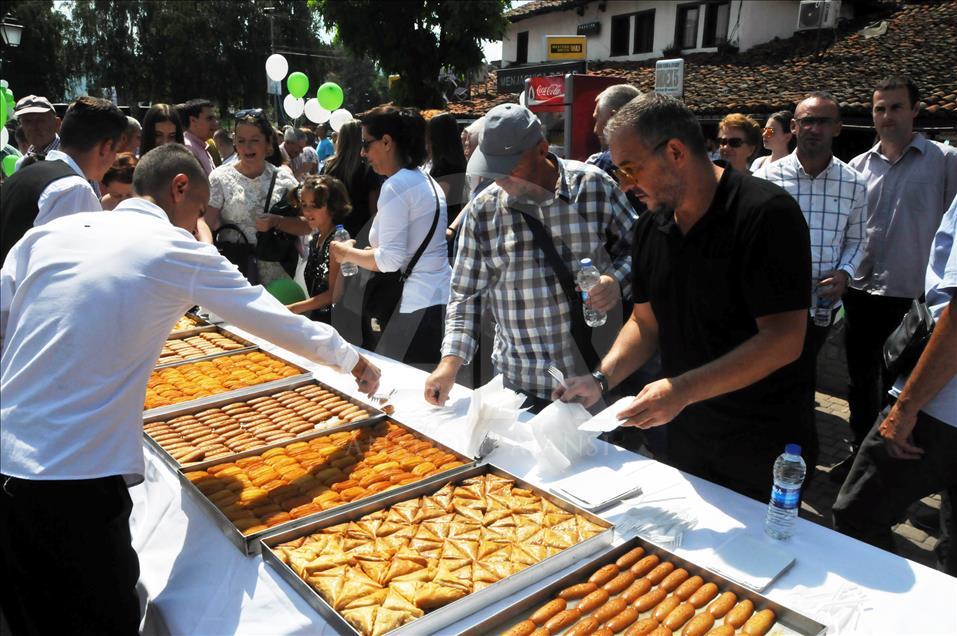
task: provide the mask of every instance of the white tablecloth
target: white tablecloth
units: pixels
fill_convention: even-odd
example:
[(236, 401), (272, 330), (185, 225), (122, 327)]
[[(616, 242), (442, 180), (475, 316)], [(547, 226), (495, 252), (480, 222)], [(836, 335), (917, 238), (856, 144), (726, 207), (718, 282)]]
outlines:
[[(146, 447), (147, 469), (146, 482), (130, 490), (135, 504), (131, 522), (133, 543), (141, 562), (140, 585), (150, 597), (149, 622), (176, 635), (275, 634), (312, 634), (333, 633), (320, 617), (257, 557), (245, 557), (227, 540), (206, 513), (183, 492), (173, 472)], [(771, 599), (817, 619), (823, 610), (821, 594), (851, 589), (868, 599), (856, 625), (860, 634), (957, 634), (957, 579), (873, 547), (799, 518), (795, 537), (785, 544), (798, 561), (764, 592)], [(647, 491), (661, 491), (661, 508), (669, 509), (675, 497), (682, 497), (681, 506), (691, 505), (697, 526), (685, 534), (677, 554), (705, 567), (715, 565), (715, 549), (736, 533), (747, 533), (762, 540), (765, 505), (635, 454), (599, 441), (596, 452), (574, 467), (578, 472), (602, 465), (620, 468), (623, 474), (638, 473), (631, 477)], [(456, 386), (446, 409), (433, 409), (422, 400), (424, 373), (392, 361), (376, 358), (383, 370), (383, 388), (396, 388), (397, 419), (457, 450), (464, 450), (460, 424), (467, 409), (470, 390)], [(545, 489), (562, 475), (540, 475), (530, 454), (505, 445), (486, 458), (492, 463)], [(317, 378), (344, 391), (355, 392), (353, 378), (287, 354), (282, 355), (315, 370)], [(509, 603), (504, 601), (442, 631), (452, 633), (468, 628)], [(612, 522), (629, 510), (626, 502), (601, 514)], [(529, 589), (541, 588), (561, 573)]]

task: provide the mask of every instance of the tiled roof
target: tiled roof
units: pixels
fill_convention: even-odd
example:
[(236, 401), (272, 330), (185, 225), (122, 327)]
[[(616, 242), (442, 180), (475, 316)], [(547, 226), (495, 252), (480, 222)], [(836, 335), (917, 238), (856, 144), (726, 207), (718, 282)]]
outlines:
[[(957, 0), (899, 6), (886, 16), (887, 31), (882, 35), (865, 39), (858, 24), (853, 32), (840, 34), (835, 42), (816, 52), (816, 33), (803, 32), (785, 40), (777, 40), (754, 48), (743, 54), (693, 54), (685, 57), (685, 101), (700, 117), (720, 116), (729, 112), (766, 113), (791, 107), (807, 93), (814, 90), (829, 90), (840, 100), (844, 117), (870, 120), (869, 106), (874, 85), (889, 74), (899, 73), (911, 75), (921, 89), (924, 108), (919, 118), (928, 124), (957, 125), (957, 4)], [(654, 60), (643, 62), (589, 62), (589, 74), (618, 77), (646, 92), (654, 87)], [(496, 104), (517, 100), (517, 95), (496, 95), (493, 74), (484, 88), (473, 89), (473, 101), (450, 104), (450, 110), (460, 116), (479, 116)]]
[(514, 8), (506, 12), (505, 15), (512, 23), (532, 16), (555, 11), (565, 8), (569, 8), (579, 5), (587, 4), (587, 2), (580, 0), (535, 0)]

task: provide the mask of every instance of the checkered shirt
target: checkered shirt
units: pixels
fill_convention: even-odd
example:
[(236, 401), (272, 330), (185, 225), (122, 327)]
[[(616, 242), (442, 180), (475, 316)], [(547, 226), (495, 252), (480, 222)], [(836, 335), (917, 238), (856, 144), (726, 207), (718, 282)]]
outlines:
[(782, 187), (798, 202), (809, 228), (812, 264), (812, 290), (829, 271), (844, 270), (852, 280), (864, 255), (866, 207), (866, 180), (863, 175), (834, 156), (825, 170), (815, 177), (809, 176), (804, 170), (795, 151), (776, 162), (764, 165), (755, 172), (753, 176), (765, 179)]
[[(492, 183), (468, 205), (455, 260), (442, 354), (458, 356), (469, 362), (476, 349), (483, 302), (496, 322), (492, 361), (505, 378), (531, 395), (547, 398), (555, 383), (545, 372), (553, 364), (567, 374), (586, 371), (571, 332), (571, 307), (544, 253), (536, 247), (533, 235), (520, 213), (509, 209), (509, 197), (501, 188)], [(555, 196), (537, 206), (523, 208), (539, 219), (551, 235), (557, 250), (573, 275), (577, 275), (580, 259), (588, 257), (601, 272), (612, 276), (621, 284), (623, 297), (630, 297), (631, 247), (633, 228), (637, 216), (614, 181), (596, 166), (549, 157), (558, 164), (559, 178)]]

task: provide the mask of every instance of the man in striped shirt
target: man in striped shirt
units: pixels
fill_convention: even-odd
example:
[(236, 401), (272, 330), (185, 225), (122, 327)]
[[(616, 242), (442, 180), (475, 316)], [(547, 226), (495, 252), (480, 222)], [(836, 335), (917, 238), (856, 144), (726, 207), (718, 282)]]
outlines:
[(826, 92), (814, 92), (798, 104), (791, 126), (798, 142), (795, 151), (778, 161), (761, 167), (754, 173), (755, 177), (766, 179), (784, 188), (798, 202), (809, 228), (812, 266), (812, 302), (802, 358), (814, 369), (816, 357), (841, 304), (841, 298), (854, 276), (864, 254), (863, 248), (866, 201), (866, 182), (862, 174), (832, 155), (833, 139), (840, 134), (841, 122), (839, 106), (834, 96)]
[(515, 104), (503, 104), (488, 112), (478, 146), (469, 161), (468, 174), (496, 179), (466, 207), (454, 268), (440, 365), (426, 382), (425, 399), (434, 404), (444, 404), (460, 367), (470, 361), (476, 349), (480, 322), (480, 301), (488, 304), (496, 326), (492, 360), (497, 371), (503, 374), (506, 385), (527, 394), (531, 408), (539, 410), (549, 403), (554, 382), (546, 372), (552, 364), (569, 376), (590, 372), (597, 361), (588, 362), (589, 355), (579, 347), (574, 334), (577, 325), (582, 326), (581, 305), (573, 306), (532, 227), (540, 224), (571, 277), (577, 273), (580, 259), (590, 258), (602, 274), (599, 284), (589, 291), (589, 305), (605, 313), (620, 306), (621, 297), (630, 295), (632, 229), (637, 216), (614, 181), (600, 169), (580, 162), (561, 159), (550, 153), (538, 118), (526, 108)]

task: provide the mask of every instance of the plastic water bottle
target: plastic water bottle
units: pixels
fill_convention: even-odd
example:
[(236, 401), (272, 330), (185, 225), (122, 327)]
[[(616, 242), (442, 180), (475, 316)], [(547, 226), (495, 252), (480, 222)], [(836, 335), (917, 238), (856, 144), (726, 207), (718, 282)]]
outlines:
[[(343, 225), (338, 224), (333, 235), (333, 240), (338, 241), (347, 241), (351, 239), (350, 235)], [(354, 263), (342, 263), (340, 266), (340, 271), (343, 276), (348, 277), (357, 274), (358, 270), (358, 266)]]
[(813, 311), (813, 322), (816, 326), (823, 327), (830, 327), (833, 302), (831, 300), (815, 294), (815, 301)]
[(605, 324), (607, 318), (606, 313), (588, 306), (588, 294), (589, 290), (598, 284), (601, 275), (598, 269), (594, 266), (589, 258), (580, 259), (580, 270), (576, 281), (581, 290), (583, 303), (583, 311), (586, 324), (591, 327), (597, 327)]
[(794, 521), (798, 514), (801, 487), (806, 475), (806, 465), (801, 455), (801, 447), (796, 444), (787, 444), (784, 453), (776, 459), (773, 469), (774, 483), (766, 517), (765, 532), (773, 538), (781, 540), (790, 538), (793, 534)]

